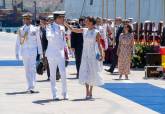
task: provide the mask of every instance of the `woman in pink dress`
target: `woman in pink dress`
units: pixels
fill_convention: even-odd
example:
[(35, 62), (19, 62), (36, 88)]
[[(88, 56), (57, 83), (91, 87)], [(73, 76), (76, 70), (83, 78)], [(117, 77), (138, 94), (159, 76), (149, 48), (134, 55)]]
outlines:
[(134, 41), (134, 37), (132, 33), (132, 30), (131, 25), (127, 24), (124, 27), (123, 34), (120, 35), (119, 42), (119, 46), (117, 51), (118, 57), (118, 67), (120, 75), (119, 79), (123, 78), (122, 77), (122, 75), (125, 75), (125, 79), (128, 79), (128, 75), (130, 72), (131, 59), (133, 50)]

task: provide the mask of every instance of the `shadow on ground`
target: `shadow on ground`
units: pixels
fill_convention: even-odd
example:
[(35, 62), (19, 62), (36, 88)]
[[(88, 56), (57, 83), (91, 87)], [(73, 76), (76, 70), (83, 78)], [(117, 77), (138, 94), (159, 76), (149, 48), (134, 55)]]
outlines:
[(84, 98), (80, 99), (76, 99), (70, 100), (75, 102), (84, 101), (95, 101), (95, 99), (87, 99)]
[(49, 82), (51, 80), (38, 80), (35, 82)]
[(52, 102), (58, 102), (62, 100), (60, 100), (56, 101), (58, 100), (49, 99), (46, 99), (42, 100), (38, 100), (31, 102), (35, 104), (44, 105)]
[(66, 78), (69, 80), (77, 80), (79, 78), (74, 77), (76, 78)]
[[(22, 91), (20, 92), (10, 92), (5, 94), (8, 95), (18, 95), (29, 94), (31, 94), (26, 91)], [(35, 93), (31, 93), (34, 94), (38, 94), (40, 92), (38, 91), (33, 92)]]

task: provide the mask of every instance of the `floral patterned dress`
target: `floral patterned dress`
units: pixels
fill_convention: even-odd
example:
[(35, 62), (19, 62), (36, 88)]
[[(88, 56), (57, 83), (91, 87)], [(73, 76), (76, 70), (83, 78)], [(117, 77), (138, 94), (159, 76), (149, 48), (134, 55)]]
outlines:
[(134, 39), (134, 38), (133, 34), (129, 33), (127, 34), (121, 34), (119, 40), (118, 55), (118, 65), (119, 73), (121, 74), (128, 75), (130, 73), (131, 57), (133, 49)]

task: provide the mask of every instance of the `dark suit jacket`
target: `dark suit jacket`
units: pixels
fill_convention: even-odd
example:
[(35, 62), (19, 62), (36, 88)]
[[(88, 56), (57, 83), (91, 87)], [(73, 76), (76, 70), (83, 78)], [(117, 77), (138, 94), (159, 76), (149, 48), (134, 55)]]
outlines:
[[(76, 33), (72, 32), (71, 35), (71, 48), (83, 48), (83, 34), (81, 33)], [(78, 26), (77, 24), (76, 28), (80, 28), (79, 24)]]
[(119, 25), (118, 30), (117, 28), (115, 39), (116, 43), (115, 48), (115, 52), (117, 52), (117, 50), (119, 43), (119, 39), (120, 35), (123, 31), (123, 27), (124, 29), (123, 25)]
[(161, 46), (165, 46), (165, 26), (163, 29), (163, 32), (161, 40)]
[(47, 48), (48, 44), (48, 41), (46, 37), (46, 29), (41, 27), (40, 26), (41, 37), (40, 35), (41, 39), (41, 42), (43, 51), (45, 52)]

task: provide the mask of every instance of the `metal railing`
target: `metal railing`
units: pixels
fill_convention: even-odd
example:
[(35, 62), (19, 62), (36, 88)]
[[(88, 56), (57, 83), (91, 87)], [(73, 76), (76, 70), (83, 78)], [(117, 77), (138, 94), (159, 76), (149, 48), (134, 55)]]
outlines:
[(17, 33), (19, 27), (0, 27), (0, 32), (4, 32), (13, 33)]

